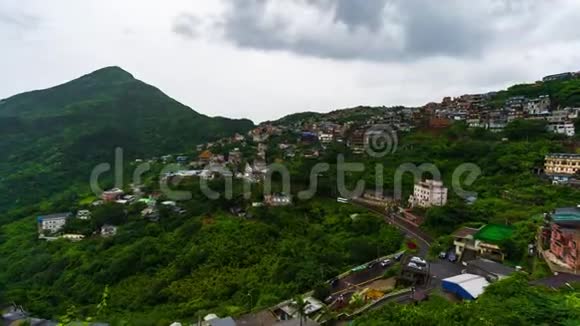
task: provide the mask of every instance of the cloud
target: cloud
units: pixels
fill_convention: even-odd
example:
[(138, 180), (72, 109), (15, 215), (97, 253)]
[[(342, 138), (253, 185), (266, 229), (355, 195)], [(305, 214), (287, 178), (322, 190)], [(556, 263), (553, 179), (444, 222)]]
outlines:
[(201, 21), (199, 17), (189, 14), (180, 14), (175, 20), (173, 26), (173, 32), (187, 38), (194, 38), (198, 37), (199, 33), (198, 32)]
[(459, 56), (476, 56), (481, 53), (490, 32), (490, 26), (485, 20), (487, 16), (479, 10), (473, 10), (476, 5), (459, 2), (440, 2), (409, 0), (403, 1), (371, 0), (360, 1), (342, 0), (294, 0), (284, 1), (262, 0), (226, 0), (226, 7), (214, 32), (222, 35), (225, 40), (241, 48), (286, 51), (301, 55), (344, 60), (357, 59), (375, 61), (390, 61), (413, 60), (436, 55)]
[(6, 25), (23, 29), (31, 29), (36, 27), (38, 23), (38, 17), (26, 14), (20, 13), (0, 11), (0, 25)]
[[(238, 47), (266, 51), (284, 51), (299, 55), (340, 60), (356, 60), (382, 62), (405, 62), (440, 56), (469, 59), (480, 58), (500, 45), (530, 40), (542, 24), (550, 24), (546, 19), (546, 9), (556, 13), (556, 5), (534, 1), (512, 0), (464, 1), (398, 0), (368, 0), (362, 1), (338, 0), (224, 0), (225, 8), (221, 14), (211, 25), (209, 32)], [(173, 27), (176, 32), (182, 34), (200, 23), (183, 21)], [(573, 14), (564, 9), (558, 12), (566, 13), (566, 17), (580, 18), (579, 13)], [(563, 35), (578, 37), (579, 32), (561, 31)], [(556, 0), (561, 5), (573, 6), (570, 1)]]

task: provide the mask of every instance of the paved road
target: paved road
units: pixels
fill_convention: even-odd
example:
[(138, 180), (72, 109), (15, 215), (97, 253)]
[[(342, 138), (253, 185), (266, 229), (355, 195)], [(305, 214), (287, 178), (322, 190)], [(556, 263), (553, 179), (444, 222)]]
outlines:
[(386, 266), (382, 267), (380, 263), (376, 263), (372, 268), (367, 268), (363, 270), (357, 272), (353, 272), (343, 278), (338, 280), (336, 284), (332, 288), (332, 293), (335, 294), (339, 292), (343, 291), (351, 287), (371, 280), (383, 275), (385, 272), (391, 265)]
[[(386, 222), (398, 228), (408, 237), (415, 240), (418, 246), (418, 256), (426, 257), (430, 247), (433, 241), (432, 237), (427, 234), (419, 228), (405, 221), (396, 214), (391, 216), (387, 215), (383, 208), (370, 205), (358, 202), (350, 201), (354, 204), (383, 216)], [(438, 287), (442, 279), (460, 274), (463, 267), (460, 263), (453, 263), (446, 260), (438, 260), (430, 262), (430, 288)]]
[(367, 209), (376, 213), (384, 217), (385, 221), (390, 224), (395, 226), (401, 230), (408, 237), (412, 239), (417, 243), (418, 247), (418, 255), (422, 257), (426, 257), (429, 249), (433, 240), (430, 236), (423, 231), (417, 227), (407, 222), (400, 218), (395, 214), (391, 216), (387, 215), (383, 208), (378, 207), (358, 202), (353, 200), (350, 202), (357, 206)]

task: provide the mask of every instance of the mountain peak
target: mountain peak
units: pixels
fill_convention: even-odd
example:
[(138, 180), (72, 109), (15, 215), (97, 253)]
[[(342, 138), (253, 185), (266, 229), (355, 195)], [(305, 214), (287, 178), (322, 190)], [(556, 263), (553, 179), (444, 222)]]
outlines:
[(108, 67), (104, 67), (82, 77), (81, 79), (87, 78), (91, 78), (104, 79), (108, 81), (122, 82), (123, 81), (130, 81), (135, 79), (133, 75), (121, 68), (117, 66), (110, 66)]

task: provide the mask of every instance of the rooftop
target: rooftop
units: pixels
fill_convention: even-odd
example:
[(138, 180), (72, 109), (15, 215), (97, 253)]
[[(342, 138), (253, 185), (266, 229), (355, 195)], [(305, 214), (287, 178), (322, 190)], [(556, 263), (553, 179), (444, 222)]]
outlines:
[(57, 213), (53, 214), (45, 215), (38, 216), (38, 220), (44, 220), (69, 218), (72, 214), (71, 212), (68, 212), (64, 213)]
[(551, 153), (546, 155), (547, 158), (576, 158), (580, 159), (580, 154), (568, 153)]
[(478, 229), (467, 227), (463, 227), (453, 233), (452, 236), (458, 238), (466, 238), (469, 236), (474, 236), (478, 231), (479, 233), (480, 229)]
[(488, 224), (479, 230), (474, 236), (474, 238), (480, 240), (491, 243), (497, 243), (512, 237), (513, 232), (513, 228), (507, 225), (493, 224)]
[(484, 277), (477, 275), (471, 274), (465, 273), (467, 274), (461, 274), (448, 278), (442, 280), (443, 282), (447, 282), (456, 284), (463, 288), (471, 297), (476, 298), (483, 293), (485, 288), (490, 284)]
[(561, 222), (580, 222), (580, 209), (579, 209), (575, 207), (568, 207), (566, 208), (557, 208), (553, 214), (552, 213), (552, 218), (556, 223)]
[(494, 274), (499, 277), (503, 276), (507, 276), (515, 272), (515, 269), (493, 261), (486, 259), (477, 259), (470, 261), (466, 262), (468, 266), (474, 266), (488, 273)]

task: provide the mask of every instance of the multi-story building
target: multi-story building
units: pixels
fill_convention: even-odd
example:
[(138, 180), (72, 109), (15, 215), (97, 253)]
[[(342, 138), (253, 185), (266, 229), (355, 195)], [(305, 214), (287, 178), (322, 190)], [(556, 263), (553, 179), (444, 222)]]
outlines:
[(334, 139), (334, 133), (320, 132), (318, 134), (318, 138), (322, 144), (327, 144), (331, 143)]
[(119, 199), (124, 194), (123, 190), (122, 190), (118, 188), (113, 188), (113, 189), (105, 191), (101, 194), (101, 199), (105, 202), (113, 202)]
[(553, 153), (545, 156), (545, 173), (549, 175), (574, 175), (580, 168), (580, 154), (557, 153)]
[(525, 103), (525, 111), (529, 114), (539, 114), (543, 112), (547, 111), (550, 109), (551, 103), (549, 95), (542, 95), (538, 97), (537, 98), (531, 99)]
[(347, 146), (349, 147), (354, 154), (362, 154), (365, 150), (365, 134), (363, 130), (355, 130), (350, 136), (348, 140)]
[(291, 204), (292, 202), (291, 196), (288, 195), (283, 193), (277, 193), (279, 194), (266, 195), (264, 201), (267, 206), (275, 206), (273, 207), (282, 206), (286, 206)]
[(51, 233), (55, 233), (61, 230), (65, 226), (67, 221), (72, 215), (72, 213), (69, 212), (65, 213), (60, 213), (41, 216), (38, 216), (37, 220), (38, 224), (39, 232), (43, 232), (47, 231)]
[(444, 206), (447, 202), (447, 197), (448, 189), (444, 187), (442, 181), (432, 180), (426, 180), (415, 184), (414, 189), (413, 195), (411, 195), (409, 199), (409, 203), (413, 206), (423, 207), (440, 206)]
[(560, 266), (564, 266), (574, 272), (580, 271), (580, 209), (573, 207), (567, 208), (558, 208), (551, 214), (547, 214), (547, 223), (543, 230), (542, 237), (544, 247), (549, 253), (544, 252), (544, 257), (548, 258), (551, 262)]
[(476, 228), (463, 227), (452, 234), (454, 241), (455, 253), (460, 260), (468, 261), (480, 257), (498, 261), (504, 261), (505, 255), (500, 245), (505, 240), (510, 238), (513, 233), (513, 228), (506, 225), (489, 224), (478, 229)]
[(569, 137), (571, 137), (575, 135), (575, 128), (574, 123), (570, 122), (553, 122), (548, 124), (547, 127), (548, 131), (552, 132), (553, 133), (565, 135)]

